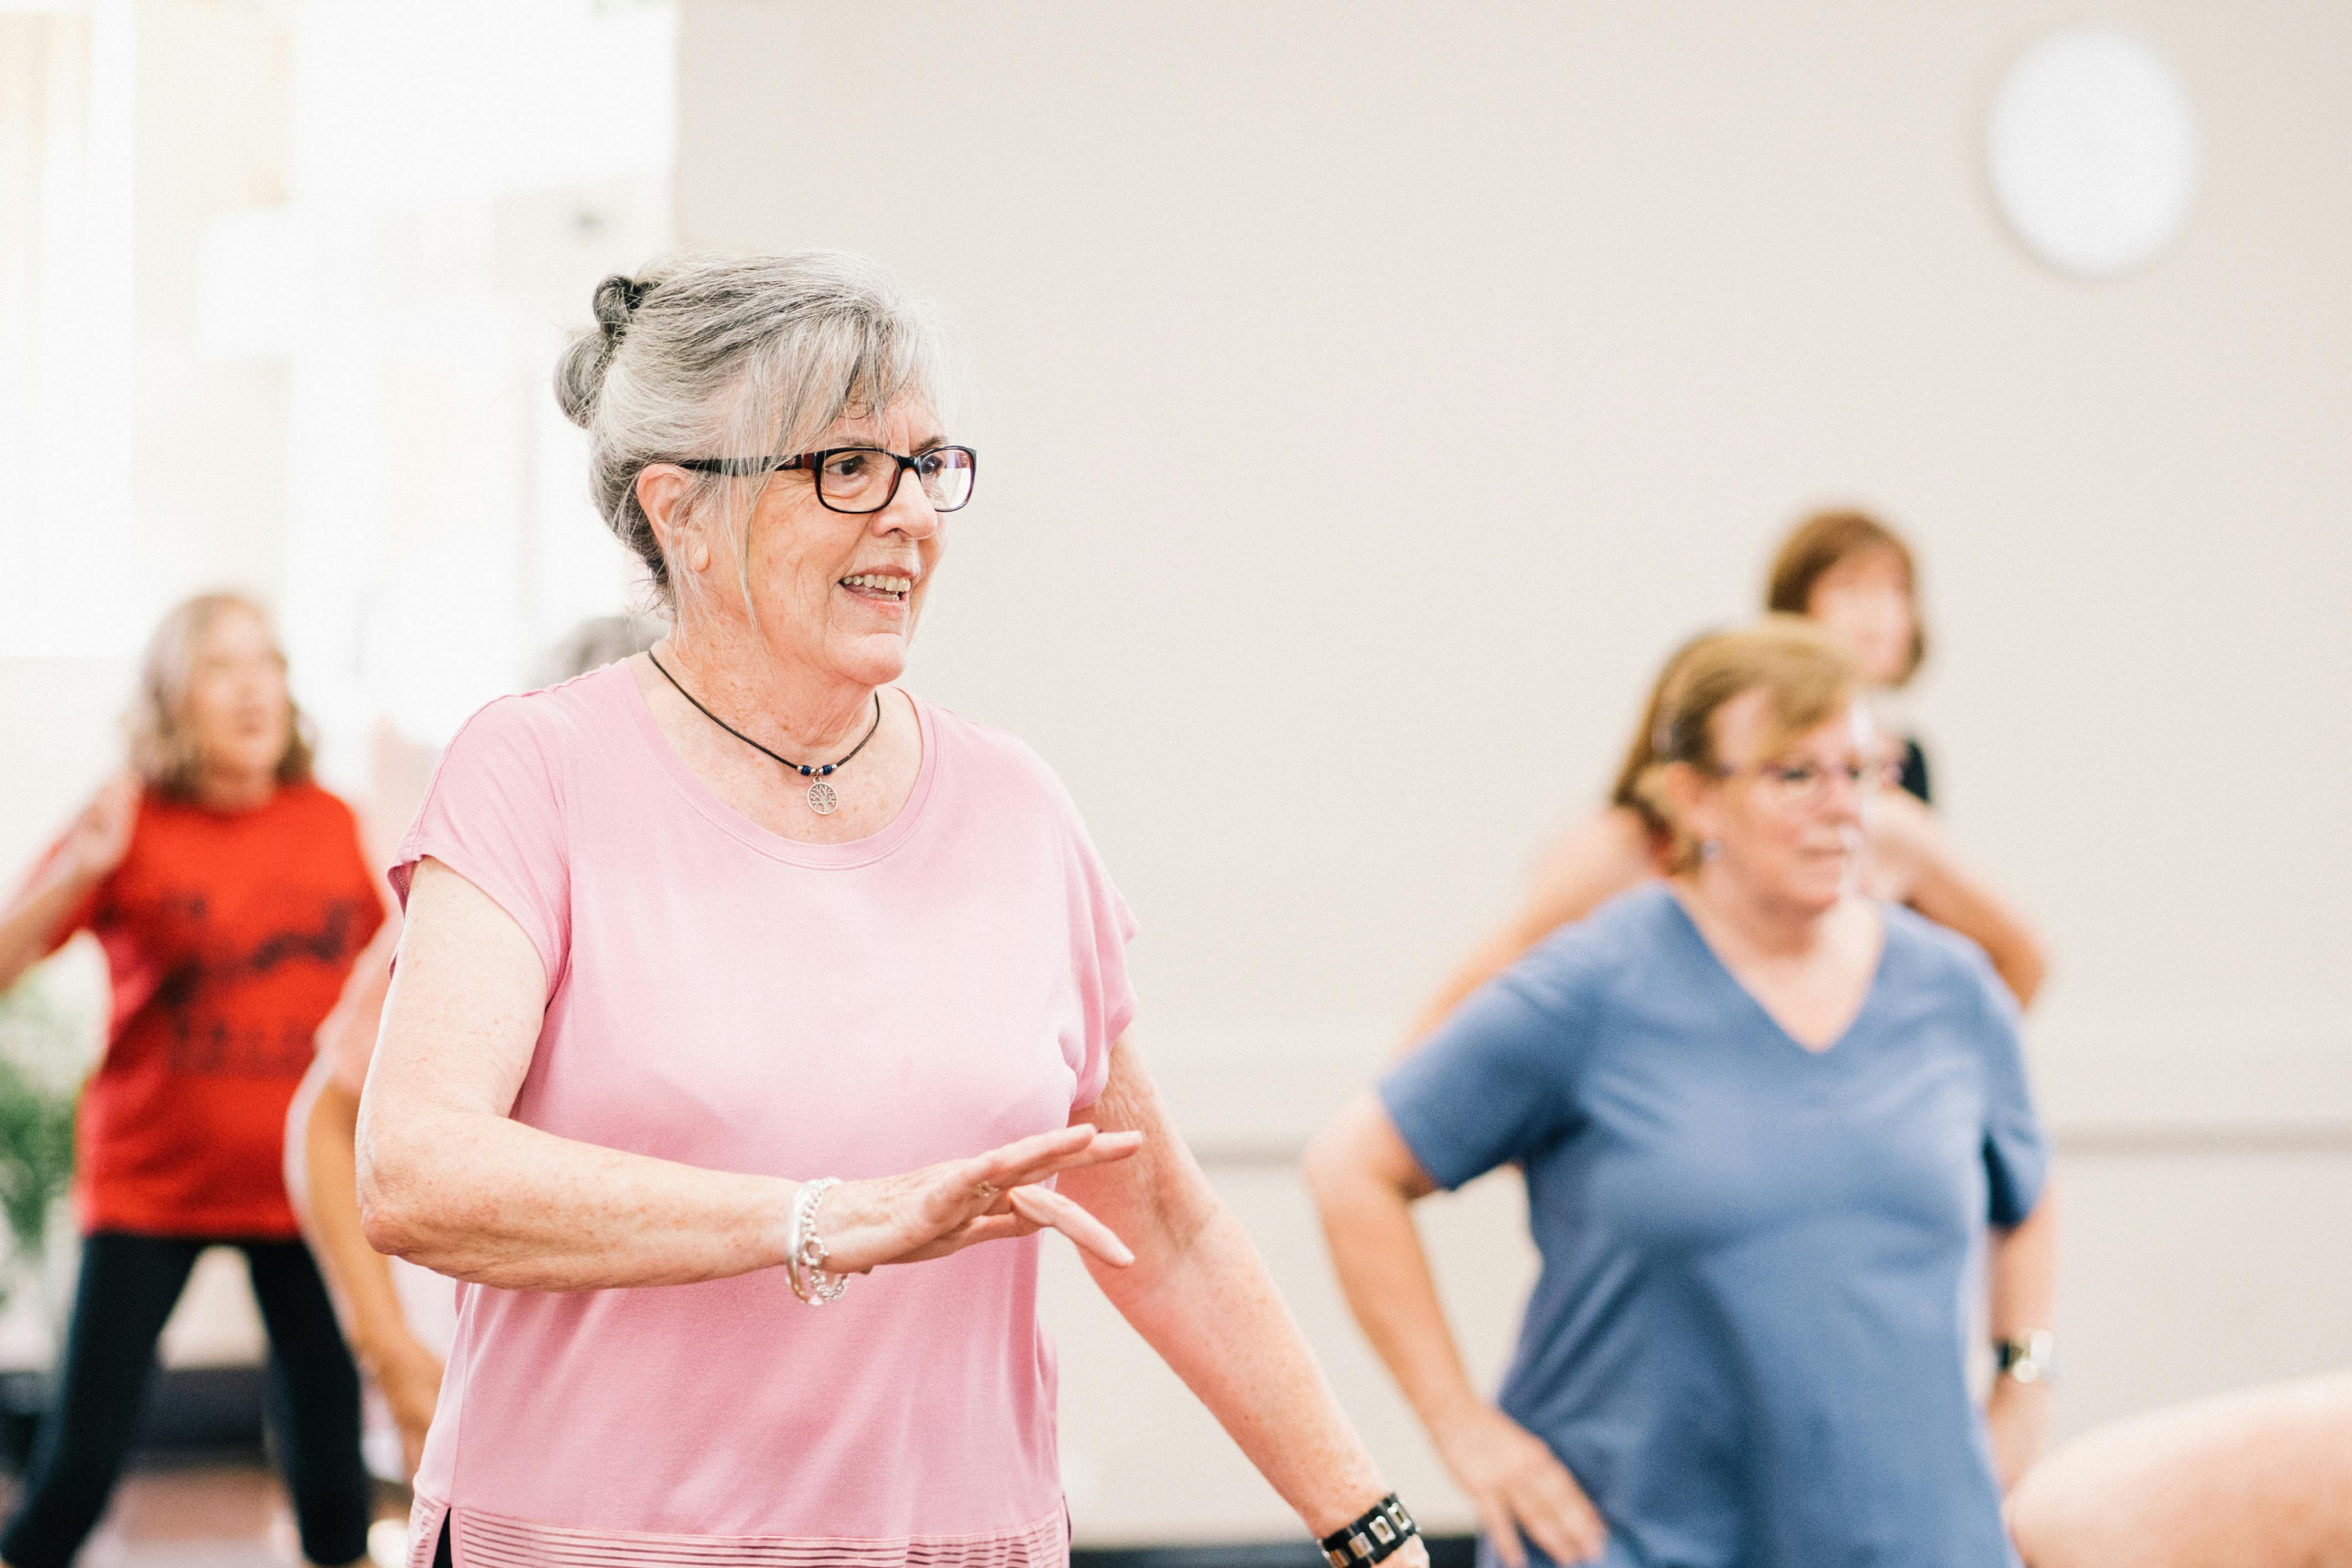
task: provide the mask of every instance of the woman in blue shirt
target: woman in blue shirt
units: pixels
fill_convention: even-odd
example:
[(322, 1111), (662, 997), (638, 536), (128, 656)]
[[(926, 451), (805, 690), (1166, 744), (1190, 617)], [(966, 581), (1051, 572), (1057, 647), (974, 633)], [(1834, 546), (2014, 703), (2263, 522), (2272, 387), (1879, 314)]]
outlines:
[[(1677, 831), (1674, 877), (1628, 892), (1547, 941), (1465, 1002), (1430, 1042), (1317, 1140), (1306, 1165), (1351, 1305), (1484, 1518), (1483, 1562), (1599, 1562), (1631, 1568), (2014, 1568), (1991, 1444), (1966, 1387), (1963, 1285), (1972, 1246), (1990, 1224), (1991, 1328), (2010, 1349), (1988, 1412), (2008, 1469), (2021, 1468), (2041, 1440), (2054, 1252), (2044, 1140), (2028, 1092), (2012, 1001), (1977, 949), (1921, 918), (1856, 891), (1863, 824), (1883, 778), (1848, 653), (1814, 626), (1776, 616), (1694, 646), (1664, 697), (1649, 788)], [(1407, 1205), (1511, 1161), (1522, 1165), (1543, 1269), (1498, 1405), (1478, 1400), (1461, 1368)]]

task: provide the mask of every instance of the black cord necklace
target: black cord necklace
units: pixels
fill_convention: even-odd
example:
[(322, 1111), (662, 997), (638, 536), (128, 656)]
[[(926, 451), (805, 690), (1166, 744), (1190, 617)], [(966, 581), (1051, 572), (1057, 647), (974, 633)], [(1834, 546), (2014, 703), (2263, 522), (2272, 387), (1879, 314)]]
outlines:
[(646, 657), (691, 705), (733, 737), (802, 776), (811, 780), (807, 797), (808, 807), (818, 815), (829, 815), (838, 808), (838, 795), (825, 778), (854, 759), (877, 733), (882, 715), (878, 690), (875, 694), (875, 718), (865, 737), (846, 754), (831, 764), (795, 763), (733, 728), (703, 705), (649, 649)]

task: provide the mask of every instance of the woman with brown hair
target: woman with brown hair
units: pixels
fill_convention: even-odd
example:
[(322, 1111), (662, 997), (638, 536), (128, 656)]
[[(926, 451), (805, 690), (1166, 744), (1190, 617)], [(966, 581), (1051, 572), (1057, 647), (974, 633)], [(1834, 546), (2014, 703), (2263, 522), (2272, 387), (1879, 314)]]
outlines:
[[(1807, 516), (1784, 540), (1767, 575), (1767, 612), (1805, 616), (1825, 625), (1846, 643), (1856, 659), (1867, 688), (1883, 694), (1907, 685), (1925, 660), (1928, 640), (1918, 604), (1917, 563), (1902, 536), (1873, 516), (1857, 510), (1830, 510)], [(1924, 804), (1931, 803), (1931, 780), (1925, 751), (1915, 736), (1890, 737), (1899, 752), (1901, 787)]]
[[(1473, 950), (1417, 1019), (1409, 1038), (1422, 1039), (1468, 996), (1559, 927), (1583, 918), (1615, 895), (1666, 873), (1672, 831), (1666, 812), (1641, 786), (1653, 769), (1660, 701), (1690, 644), (1684, 645), (1662, 669), (1602, 810), (1572, 825), (1541, 856), (1530, 897), (1519, 911)], [(1807, 518), (1784, 541), (1769, 573), (1767, 597), (1772, 612), (1805, 615), (1835, 634), (1853, 657), (1866, 694), (1907, 682), (1925, 656), (1928, 638), (1915, 603), (1916, 573), (1910, 550), (1891, 529), (1860, 513), (1831, 512)], [(1861, 873), (1872, 896), (1904, 905), (1978, 943), (2022, 1007), (2030, 1004), (2047, 971), (2046, 955), (2032, 928), (2002, 894), (1955, 852), (1927, 803), (1929, 786), (1927, 760), (1916, 739), (1891, 750), (1887, 779), (1902, 791), (1883, 791), (1866, 828), (1869, 843)]]
[(269, 1412), (308, 1561), (346, 1564), (364, 1555), (371, 1497), (359, 1450), (359, 1383), (323, 1285), (288, 1206), (279, 1154), (288, 1104), (311, 1059), (313, 1033), (334, 1003), (352, 960), (384, 919), (350, 809), (315, 784), (279, 648), (259, 606), (239, 594), (192, 598), (164, 616), (148, 648), (130, 718), (130, 771), (104, 788), (0, 915), (0, 988), (82, 929), (94, 932), (108, 958), (114, 1000), (107, 1049), (80, 1103), (74, 1199), (85, 1238), (79, 1280), (56, 1392), (19, 1505), (0, 1540), (0, 1559), (13, 1568), (52, 1568), (71, 1562), (104, 1508), (133, 1438), (159, 1336), (201, 1250), (226, 1243), (243, 1251), (271, 1344)]
[[(1670, 823), (1669, 875), (1627, 891), (1487, 984), (1314, 1143), (1305, 1161), (1343, 1288), (1361, 1324), (1484, 1519), (1483, 1562), (1761, 1568), (2016, 1568), (2001, 1517), (2002, 1487), (2031, 1462), (2044, 1433), (2056, 1223), (2044, 1190), (2048, 1152), (2027, 1085), (2013, 1001), (1975, 949), (1924, 919), (1860, 892), (1856, 874), (1881, 768), (1853, 662), (1840, 643), (1802, 620), (1778, 617), (1687, 649), (1667, 682), (1642, 790)], [(1470, 1384), (1442, 1310), (1408, 1206), (1510, 1162), (1525, 1168), (1530, 1227), (1544, 1262), (1498, 1402), (1488, 1404)], [(2009, 1368), (1980, 1414), (1968, 1391), (1963, 1289), (1973, 1248), (1989, 1224), (1988, 1319)]]

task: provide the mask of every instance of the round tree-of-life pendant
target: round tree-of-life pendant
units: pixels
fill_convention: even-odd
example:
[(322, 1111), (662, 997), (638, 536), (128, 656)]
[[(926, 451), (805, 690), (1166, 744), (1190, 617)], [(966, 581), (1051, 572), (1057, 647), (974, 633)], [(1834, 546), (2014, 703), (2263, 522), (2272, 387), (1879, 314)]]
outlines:
[(812, 811), (820, 815), (830, 815), (838, 808), (837, 794), (831, 785), (821, 778), (810, 783), (807, 796), (808, 805)]

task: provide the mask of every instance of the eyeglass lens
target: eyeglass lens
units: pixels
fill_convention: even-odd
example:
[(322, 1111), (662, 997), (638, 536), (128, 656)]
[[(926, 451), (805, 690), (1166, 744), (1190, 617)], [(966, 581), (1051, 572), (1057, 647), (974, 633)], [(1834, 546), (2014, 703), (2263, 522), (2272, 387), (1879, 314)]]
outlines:
[[(876, 512), (889, 503), (901, 476), (901, 464), (894, 455), (879, 449), (856, 448), (835, 451), (827, 457), (817, 471), (821, 500), (836, 510), (855, 513)], [(941, 512), (958, 510), (970, 499), (976, 468), (972, 453), (963, 447), (942, 447), (916, 456), (913, 464), (920, 484), (933, 508)]]
[(1865, 794), (1894, 785), (1899, 777), (1899, 770), (1891, 764), (1854, 762), (1833, 768), (1812, 763), (1766, 770), (1766, 776), (1774, 780), (1784, 791), (1803, 798), (1815, 798), (1826, 788), (1832, 775), (1841, 776), (1859, 792)]

